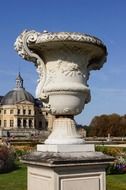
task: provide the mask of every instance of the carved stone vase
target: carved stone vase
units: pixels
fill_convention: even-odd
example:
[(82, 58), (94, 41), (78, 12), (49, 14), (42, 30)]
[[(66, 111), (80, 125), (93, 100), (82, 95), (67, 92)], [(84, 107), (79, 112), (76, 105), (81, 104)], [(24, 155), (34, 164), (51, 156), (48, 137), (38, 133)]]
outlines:
[(84, 143), (84, 141), (77, 132), (75, 123), (74, 119), (74, 115), (81, 113), (86, 103), (90, 102), (90, 90), (87, 82), (91, 70), (96, 70), (101, 68), (106, 60), (107, 52), (106, 47), (101, 40), (95, 37), (89, 35), (77, 33), (70, 33), (66, 32), (52, 33), (45, 31), (40, 33), (33, 31), (24, 31), (17, 39), (15, 43), (15, 48), (20, 56), (25, 59), (34, 63), (36, 67), (39, 77), (38, 84), (36, 90), (36, 97), (42, 100), (43, 104), (52, 115), (55, 115), (55, 119), (53, 125), (53, 131), (45, 142), (45, 144), (80, 144)]

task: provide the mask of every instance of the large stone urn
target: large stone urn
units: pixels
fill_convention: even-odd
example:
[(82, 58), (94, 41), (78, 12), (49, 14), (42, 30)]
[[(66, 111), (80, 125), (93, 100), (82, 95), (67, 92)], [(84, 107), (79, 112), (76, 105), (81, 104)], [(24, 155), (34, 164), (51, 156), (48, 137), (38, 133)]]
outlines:
[(42, 100), (47, 111), (54, 115), (55, 119), (53, 125), (53, 131), (43, 145), (38, 145), (37, 150), (23, 157), (22, 161), (28, 165), (28, 190), (39, 190), (43, 189), (54, 190), (106, 190), (105, 175), (105, 168), (109, 163), (113, 161), (113, 158), (104, 154), (99, 152), (95, 152), (94, 145), (90, 144), (86, 144), (79, 134), (77, 133), (76, 126), (74, 119), (74, 115), (81, 113), (86, 103), (90, 102), (90, 90), (87, 82), (91, 70), (95, 70), (100, 69), (106, 60), (107, 51), (105, 45), (97, 38), (85, 34), (61, 32), (57, 33), (50, 33), (46, 31), (40, 33), (33, 31), (24, 31), (17, 39), (15, 43), (15, 48), (19, 54), (25, 59), (34, 63), (36, 67), (39, 77), (36, 93), (36, 97)]
[(76, 131), (76, 125), (74, 119), (74, 115), (80, 114), (84, 107), (90, 100), (90, 90), (87, 82), (91, 70), (95, 70), (100, 69), (106, 60), (107, 51), (105, 46), (102, 41), (95, 37), (84, 34), (76, 33), (61, 32), (57, 33), (52, 33), (45, 31), (40, 33), (33, 31), (24, 31), (17, 39), (15, 43), (15, 48), (20, 56), (25, 59), (34, 63), (39, 76), (38, 84), (36, 90), (36, 97), (40, 99), (44, 102), (44, 105), (51, 114), (56, 116), (53, 125), (53, 130), (51, 134), (45, 142), (45, 144), (80, 144), (84, 142), (84, 141)]

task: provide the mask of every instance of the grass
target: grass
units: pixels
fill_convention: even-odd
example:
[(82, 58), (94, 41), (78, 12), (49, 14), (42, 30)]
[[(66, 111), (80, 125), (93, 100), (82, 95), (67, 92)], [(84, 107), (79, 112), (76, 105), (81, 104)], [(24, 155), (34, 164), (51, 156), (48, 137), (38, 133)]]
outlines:
[(108, 175), (107, 178), (107, 190), (126, 190), (126, 174), (121, 174), (117, 175)]
[[(26, 167), (22, 165), (20, 165), (22, 166), (18, 169), (12, 172), (5, 174), (0, 174), (0, 190), (27, 190), (26, 183), (27, 185), (27, 176)], [(126, 174), (122, 174), (117, 175), (108, 175), (107, 178), (107, 190), (126, 190)]]
[(0, 190), (25, 190), (28, 188), (26, 187), (27, 181), (27, 176), (26, 167), (24, 166), (22, 166), (20, 167), (16, 170), (9, 173), (4, 174), (0, 174)]

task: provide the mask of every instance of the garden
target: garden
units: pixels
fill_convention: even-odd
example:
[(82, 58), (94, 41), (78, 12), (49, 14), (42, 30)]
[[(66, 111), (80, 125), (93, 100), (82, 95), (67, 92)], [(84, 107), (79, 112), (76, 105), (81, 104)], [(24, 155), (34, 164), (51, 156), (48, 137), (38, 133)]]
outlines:
[[(9, 147), (1, 145), (0, 148), (0, 189), (5, 190), (27, 190), (27, 171), (26, 166), (20, 163), (20, 157), (25, 154), (28, 153), (33, 150), (33, 147), (27, 146), (21, 146)], [(106, 154), (108, 154), (115, 157), (115, 161), (113, 164), (109, 165), (107, 169), (106, 168), (107, 176), (107, 190), (126, 190), (126, 148), (111, 147), (101, 146), (96, 146), (96, 151), (100, 151)]]

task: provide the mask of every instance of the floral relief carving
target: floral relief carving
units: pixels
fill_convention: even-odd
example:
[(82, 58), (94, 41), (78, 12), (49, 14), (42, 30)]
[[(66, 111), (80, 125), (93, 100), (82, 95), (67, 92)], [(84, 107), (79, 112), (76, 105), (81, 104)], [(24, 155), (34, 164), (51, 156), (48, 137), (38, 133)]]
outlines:
[(74, 32), (60, 32), (56, 33), (50, 32), (45, 32), (47, 33), (42, 33), (42, 35), (40, 35), (38, 40), (36, 41), (39, 43), (43, 42), (58, 41), (67, 41), (65, 40), (69, 41), (88, 42), (94, 44), (96, 44), (103, 47), (104, 49), (105, 47), (105, 46), (100, 39), (97, 38), (93, 36), (88, 35), (84, 33), (83, 34)]
[(78, 75), (82, 75), (82, 71), (81, 73), (79, 66), (77, 64), (73, 63), (63, 63), (65, 64), (61, 65), (60, 70), (61, 68), (61, 73), (62, 73), (66, 76), (74, 77)]

